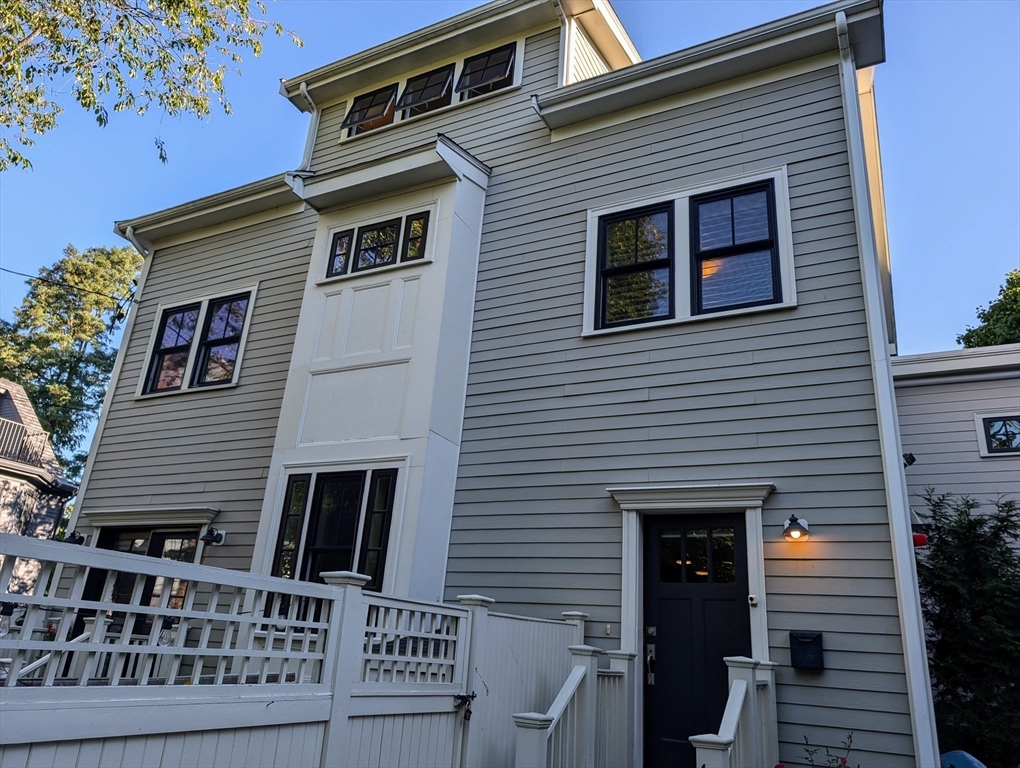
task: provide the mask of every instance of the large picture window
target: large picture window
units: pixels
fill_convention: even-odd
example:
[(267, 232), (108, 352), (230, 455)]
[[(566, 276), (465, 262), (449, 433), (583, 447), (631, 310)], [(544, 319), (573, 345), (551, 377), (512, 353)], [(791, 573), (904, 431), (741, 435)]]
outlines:
[(224, 297), (209, 299), (162, 310), (141, 395), (236, 383), (245, 331), (249, 318), (252, 299), (252, 290)]
[(759, 172), (740, 179), (708, 184), (659, 196), (640, 202), (589, 211), (586, 268), (584, 334), (623, 330), (630, 327), (682, 323), (727, 314), (796, 306), (791, 215), (785, 168)]
[(378, 591), (382, 588), (391, 520), (396, 489), (397, 469), (377, 469), (368, 471), (326, 472), (292, 475), (288, 481), (273, 567), (273, 576), (310, 581), (321, 581), (321, 572), (353, 570), (371, 577), (366, 589)]

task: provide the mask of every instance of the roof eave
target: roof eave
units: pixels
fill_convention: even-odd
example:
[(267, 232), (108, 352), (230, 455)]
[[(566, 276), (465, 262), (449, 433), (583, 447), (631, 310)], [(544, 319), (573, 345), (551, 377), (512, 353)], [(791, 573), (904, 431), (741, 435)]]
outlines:
[(321, 104), (387, 79), (396, 79), (409, 72), (435, 62), (559, 20), (554, 0), (496, 0), (479, 7), (303, 74), (281, 80), (280, 93), (300, 110), (307, 112), (310, 108), (300, 90), (303, 82), (314, 104)]
[(587, 80), (538, 95), (537, 104), (543, 118), (551, 128), (559, 128), (602, 115), (751, 74), (795, 61), (838, 50), (835, 16), (838, 11), (846, 13), (857, 66), (864, 68), (884, 61), (884, 34), (880, 0), (842, 0), (834, 3)]

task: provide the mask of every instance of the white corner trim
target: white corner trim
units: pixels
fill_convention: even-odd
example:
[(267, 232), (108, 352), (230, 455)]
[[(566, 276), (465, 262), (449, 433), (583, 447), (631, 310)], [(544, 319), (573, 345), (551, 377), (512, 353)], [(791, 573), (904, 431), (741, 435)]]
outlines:
[(835, 15), (841, 55), (840, 72), (852, 191), (866, 310), (866, 320), (873, 364), (873, 377), (897, 594), (897, 598), (916, 763), (920, 765), (938, 765), (939, 757), (930, 679), (928, 670), (923, 619), (918, 591), (906, 480), (901, 461), (902, 449), (900, 440), (891, 363), (886, 335), (885, 309), (875, 231), (872, 225), (870, 198), (855, 66), (849, 38), (846, 16), (841, 10)]
[(98, 509), (89, 510), (83, 514), (95, 528), (127, 526), (153, 527), (170, 526), (195, 526), (199, 527), (209, 524), (221, 511), (217, 508), (204, 506), (171, 506), (147, 507), (135, 504), (135, 506)]
[(1020, 418), (1020, 404), (1018, 407), (1011, 409), (1007, 407), (991, 411), (977, 412), (973, 413), (979, 451), (982, 458), (996, 459), (1011, 458), (1015, 461), (1020, 459), (1020, 454), (1013, 452), (991, 452), (988, 448), (988, 442), (984, 426), (984, 419), (999, 419)]

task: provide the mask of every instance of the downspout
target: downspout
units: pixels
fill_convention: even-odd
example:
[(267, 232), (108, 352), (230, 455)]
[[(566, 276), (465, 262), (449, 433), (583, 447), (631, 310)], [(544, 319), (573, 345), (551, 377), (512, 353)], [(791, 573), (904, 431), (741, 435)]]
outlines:
[(848, 151), (868, 334), (871, 351), (875, 396), (897, 596), (916, 765), (935, 766), (940, 764), (925, 641), (924, 625), (917, 585), (917, 573), (910, 526), (910, 511), (905, 477), (900, 457), (902, 453), (899, 431), (879, 265), (866, 168), (856, 72), (845, 13), (839, 10), (835, 18), (840, 51), (840, 71)]
[(311, 117), (301, 164), (296, 170), (299, 171), (308, 171), (310, 168), (314, 146), (314, 142), (318, 127), (321, 111), (314, 102), (308, 91), (306, 82), (302, 81), (299, 86), (299, 90), (306, 102), (308, 106)]

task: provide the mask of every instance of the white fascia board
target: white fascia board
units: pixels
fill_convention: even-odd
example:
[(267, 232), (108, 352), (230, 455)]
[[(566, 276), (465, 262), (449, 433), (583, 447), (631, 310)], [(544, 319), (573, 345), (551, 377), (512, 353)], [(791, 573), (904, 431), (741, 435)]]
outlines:
[(486, 189), (490, 169), (446, 137), (439, 135), (435, 143), (431, 143), (384, 158), (331, 172), (322, 176), (301, 174), (289, 175), (287, 180), (291, 184), (296, 195), (313, 208), (320, 211), (329, 208), (447, 179), (466, 178)]
[(122, 237), (128, 238), (128, 228), (132, 228), (134, 237), (147, 249), (151, 249), (153, 243), (181, 234), (221, 224), (295, 203), (300, 201), (286, 181), (286, 174), (278, 174), (271, 177), (157, 212), (115, 223), (114, 232)]
[(969, 374), (1000, 370), (1020, 369), (1020, 343), (997, 346), (963, 349), (896, 357), (891, 359), (893, 375), (896, 380), (919, 378), (952, 374)]
[(674, 53), (538, 95), (536, 105), (544, 121), (554, 129), (689, 91), (745, 76), (803, 59), (838, 50), (835, 14), (842, 11), (850, 18), (850, 35), (859, 68), (884, 61), (884, 35), (880, 0), (843, 0), (833, 4)]
[(307, 73), (281, 81), (280, 92), (301, 111), (309, 111), (308, 103), (301, 91), (302, 83), (315, 104), (322, 104), (387, 79), (397, 80), (408, 72), (471, 50), (557, 22), (559, 18), (556, 3), (551, 0), (497, 0)]
[(156, 507), (133, 506), (125, 507), (88, 510), (82, 514), (95, 527), (128, 526), (178, 526), (191, 525), (199, 527), (209, 524), (219, 513), (219, 508), (203, 506), (168, 506)]

